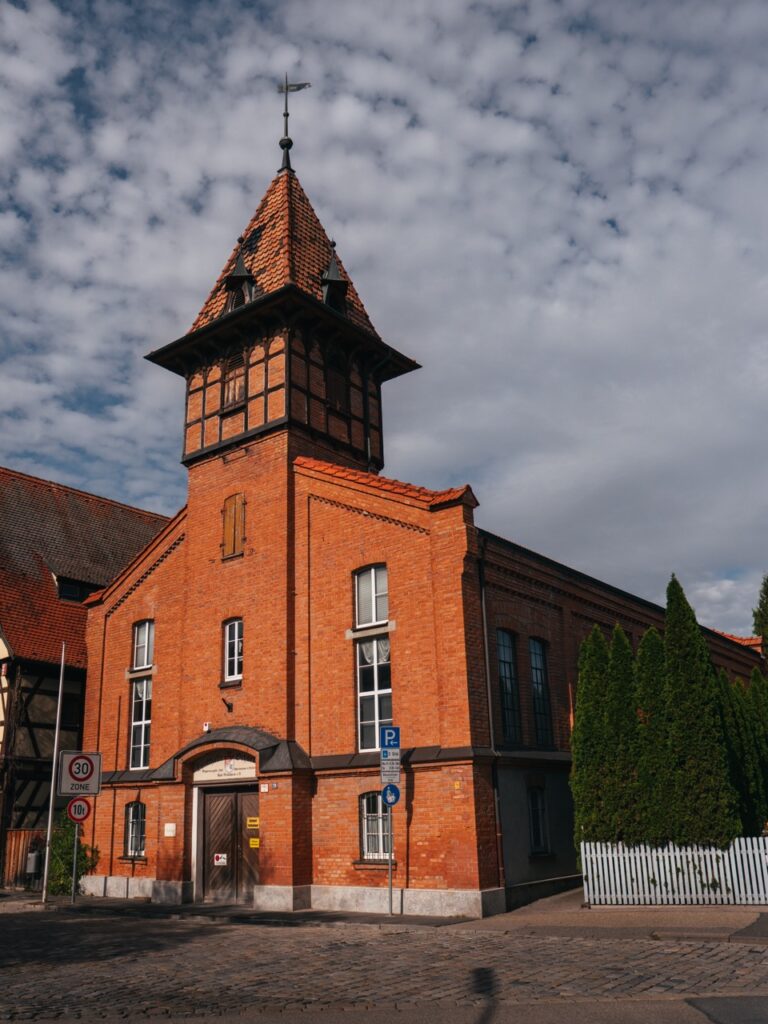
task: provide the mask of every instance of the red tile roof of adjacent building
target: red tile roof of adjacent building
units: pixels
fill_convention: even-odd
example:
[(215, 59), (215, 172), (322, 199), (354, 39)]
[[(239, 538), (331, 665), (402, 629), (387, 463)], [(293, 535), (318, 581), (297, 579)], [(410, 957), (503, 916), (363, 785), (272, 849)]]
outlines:
[[(273, 179), (243, 235), (242, 245), (236, 244), (217, 281), (188, 333), (192, 333), (223, 314), (227, 296), (225, 279), (234, 269), (238, 253), (242, 249), (245, 266), (255, 280), (257, 297), (277, 291), (290, 283), (322, 302), (321, 276), (328, 267), (333, 251), (330, 241), (294, 172), (282, 171)], [(336, 259), (341, 276), (348, 284), (346, 299), (348, 320), (374, 335), (378, 336), (356, 291), (337, 254)]]
[(71, 666), (86, 667), (85, 635), (86, 609), (81, 603), (59, 599), (56, 576), (103, 587), (166, 525), (167, 517), (142, 510), (66, 486), (0, 467), (0, 633), (16, 658), (58, 664), (62, 642), (66, 643), (66, 662)]
[(459, 503), (467, 499), (475, 508), (478, 503), (469, 485), (443, 490), (433, 490), (393, 479), (300, 455), (294, 461), (294, 465), (307, 469), (341, 480), (365, 486), (395, 497), (400, 497), (414, 501), (428, 508), (435, 508), (440, 506)]
[(747, 647), (753, 648), (760, 651), (762, 647), (762, 637), (757, 636), (745, 637), (731, 634), (718, 630), (714, 630), (719, 634), (734, 642)]

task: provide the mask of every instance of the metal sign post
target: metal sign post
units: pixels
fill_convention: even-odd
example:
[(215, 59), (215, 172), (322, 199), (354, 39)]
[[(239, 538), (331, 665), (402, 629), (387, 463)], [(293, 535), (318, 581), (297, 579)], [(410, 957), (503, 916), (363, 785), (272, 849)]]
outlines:
[(80, 797), (74, 797), (67, 806), (67, 815), (74, 824), (73, 864), (72, 871), (71, 904), (75, 903), (77, 887), (77, 865), (79, 849), (79, 843), (80, 823), (86, 820), (91, 812), (91, 804), (87, 799)]
[(400, 797), (399, 783), (400, 779), (400, 727), (390, 726), (380, 726), (380, 779), (382, 786), (382, 801), (387, 809), (388, 851), (388, 901), (389, 915), (393, 916), (393, 888), (392, 879), (394, 839), (392, 821), (392, 809)]
[(388, 912), (389, 916), (393, 916), (393, 897), (392, 876), (393, 854), (392, 812), (392, 805), (390, 804), (387, 809), (388, 815), (388, 833), (389, 837), (388, 850)]
[(74, 823), (74, 830), (73, 859), (72, 873), (71, 904), (75, 904), (77, 884), (77, 861), (79, 846), (79, 831), (80, 827), (78, 823)]

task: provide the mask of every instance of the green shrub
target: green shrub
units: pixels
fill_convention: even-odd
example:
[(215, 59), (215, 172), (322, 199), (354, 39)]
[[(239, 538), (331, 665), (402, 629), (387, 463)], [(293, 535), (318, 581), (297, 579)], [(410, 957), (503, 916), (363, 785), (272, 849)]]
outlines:
[[(73, 853), (75, 824), (65, 814), (57, 816), (52, 835), (49, 865), (48, 890), (49, 895), (65, 895), (71, 893), (72, 883)], [(78, 850), (77, 869), (78, 892), (81, 877), (95, 869), (99, 859), (99, 850), (80, 841)]]

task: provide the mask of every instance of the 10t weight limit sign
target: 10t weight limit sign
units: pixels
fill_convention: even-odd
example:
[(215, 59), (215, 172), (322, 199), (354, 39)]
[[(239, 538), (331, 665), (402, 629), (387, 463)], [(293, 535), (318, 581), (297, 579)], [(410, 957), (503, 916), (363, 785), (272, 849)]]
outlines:
[(60, 767), (57, 791), (59, 795), (97, 795), (101, 788), (101, 753), (71, 752), (62, 751), (60, 757)]

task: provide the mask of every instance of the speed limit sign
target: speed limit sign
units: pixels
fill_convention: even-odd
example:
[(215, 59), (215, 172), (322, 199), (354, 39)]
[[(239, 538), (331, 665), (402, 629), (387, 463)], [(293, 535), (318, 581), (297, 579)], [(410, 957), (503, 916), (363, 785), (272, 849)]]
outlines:
[(97, 795), (101, 788), (101, 753), (69, 752), (63, 751), (60, 757), (60, 769), (57, 789), (58, 795)]
[(67, 807), (67, 815), (74, 823), (80, 823), (86, 820), (89, 816), (91, 812), (91, 804), (85, 797), (75, 797), (69, 803)]

